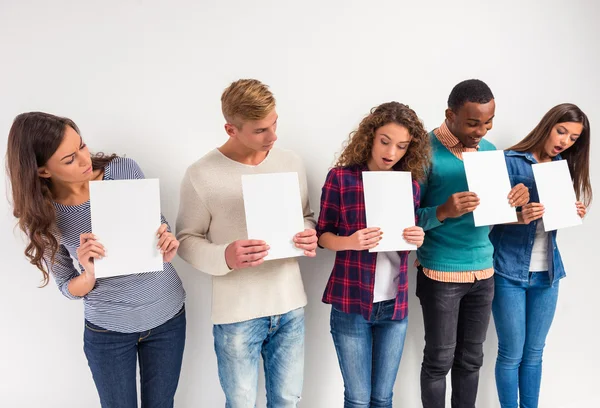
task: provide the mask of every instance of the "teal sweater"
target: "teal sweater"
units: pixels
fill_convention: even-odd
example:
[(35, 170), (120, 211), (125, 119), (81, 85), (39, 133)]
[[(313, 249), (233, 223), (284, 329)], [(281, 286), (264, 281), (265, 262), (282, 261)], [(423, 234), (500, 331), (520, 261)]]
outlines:
[[(432, 161), (427, 180), (421, 186), (421, 195), (420, 208), (417, 213), (418, 217), (418, 223), (426, 232), (424, 243), (417, 251), (417, 257), (421, 265), (429, 269), (446, 272), (455, 272), (479, 270), (493, 267), (493, 247), (488, 237), (490, 230), (489, 226), (475, 227), (472, 212), (457, 218), (448, 218), (443, 223), (438, 220), (436, 215), (437, 207), (445, 202), (454, 193), (468, 191), (468, 187), (463, 162), (451, 153), (438, 139), (431, 131), (430, 138), (432, 146)], [(496, 150), (494, 145), (482, 139), (479, 146), (479, 151)]]

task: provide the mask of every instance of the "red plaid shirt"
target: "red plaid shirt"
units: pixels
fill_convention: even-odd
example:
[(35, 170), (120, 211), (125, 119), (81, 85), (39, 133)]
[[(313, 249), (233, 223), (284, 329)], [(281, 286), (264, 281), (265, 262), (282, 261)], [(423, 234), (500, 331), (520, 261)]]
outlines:
[[(367, 166), (355, 166), (331, 168), (322, 189), (321, 206), (318, 224), (316, 228), (319, 238), (325, 231), (341, 236), (349, 236), (359, 230), (366, 228), (366, 214), (364, 200), (364, 190), (362, 178), (362, 172), (367, 170)], [(333, 270), (325, 290), (322, 301), (333, 306), (342, 312), (361, 314), (366, 320), (370, 320), (372, 310), (377, 254), (365, 250), (359, 251), (349, 250), (337, 252)], [(407, 273), (409, 252), (401, 251), (398, 289), (395, 301), (393, 320), (402, 320), (408, 315), (408, 280)], [(417, 182), (413, 180), (413, 197), (415, 209), (415, 214), (419, 206), (420, 196), (420, 189)]]

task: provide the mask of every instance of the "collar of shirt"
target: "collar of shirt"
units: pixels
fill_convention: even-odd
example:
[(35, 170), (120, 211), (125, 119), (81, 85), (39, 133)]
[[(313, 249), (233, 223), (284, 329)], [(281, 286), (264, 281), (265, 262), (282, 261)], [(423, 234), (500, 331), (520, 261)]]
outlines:
[(464, 152), (469, 151), (477, 151), (480, 147), (474, 148), (466, 148), (458, 138), (452, 134), (447, 125), (445, 120), (438, 128), (433, 131), (435, 135), (438, 139), (446, 148), (453, 149), (459, 149)]
[[(529, 161), (530, 162), (534, 164), (538, 163), (531, 152), (522, 152), (518, 151), (508, 150), (505, 154), (510, 157), (523, 157)], [(562, 160), (562, 158), (559, 154), (552, 158), (552, 161), (561, 160)]]

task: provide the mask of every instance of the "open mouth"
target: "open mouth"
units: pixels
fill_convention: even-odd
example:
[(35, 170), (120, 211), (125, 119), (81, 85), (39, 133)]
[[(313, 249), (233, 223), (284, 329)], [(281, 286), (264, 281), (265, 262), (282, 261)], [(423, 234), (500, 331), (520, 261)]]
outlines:
[(477, 144), (481, 141), (482, 137), (474, 137), (470, 136), (470, 138), (473, 142)]
[(554, 151), (555, 153), (559, 153), (564, 150), (561, 146), (554, 146)]
[(393, 160), (392, 159), (382, 158), (382, 160), (384, 163), (389, 165), (389, 164), (393, 163)]

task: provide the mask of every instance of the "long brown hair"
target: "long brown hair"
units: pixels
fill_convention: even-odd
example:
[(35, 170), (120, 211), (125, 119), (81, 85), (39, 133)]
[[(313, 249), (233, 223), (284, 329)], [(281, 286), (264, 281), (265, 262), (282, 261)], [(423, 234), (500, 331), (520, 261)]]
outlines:
[(580, 108), (573, 104), (565, 103), (556, 106), (549, 110), (535, 128), (521, 141), (508, 149), (521, 152), (536, 152), (540, 150), (546, 141), (555, 125), (561, 123), (572, 122), (582, 124), (583, 130), (575, 143), (569, 148), (561, 153), (561, 157), (567, 161), (577, 198), (577, 200), (583, 201), (586, 206), (589, 206), (592, 200), (592, 189), (589, 177), (590, 134), (591, 136), (590, 124), (587, 116)]
[[(72, 120), (41, 112), (31, 112), (18, 115), (15, 119), (9, 133), (6, 160), (6, 169), (12, 189), (13, 214), (18, 220), (19, 227), (27, 236), (29, 241), (24, 252), (30, 263), (36, 266), (43, 274), (42, 286), (46, 286), (49, 280), (47, 269), (48, 258), (52, 264), (58, 248), (58, 232), (56, 226), (56, 216), (50, 186), (52, 181), (38, 176), (38, 168), (45, 165), (48, 160), (56, 151), (63, 140), (67, 125), (79, 133), (79, 128)], [(104, 168), (116, 155), (97, 154), (92, 156), (92, 166), (94, 170)]]
[(401, 125), (407, 129), (412, 139), (405, 154), (394, 167), (394, 170), (410, 171), (415, 181), (422, 181), (426, 176), (426, 170), (429, 166), (431, 158), (431, 151), (430, 140), (422, 122), (409, 106), (398, 102), (388, 102), (372, 108), (370, 113), (361, 121), (357, 130), (351, 132), (345, 146), (338, 159), (335, 166), (340, 167), (354, 165), (365, 165), (370, 157), (376, 130), (390, 123)]

